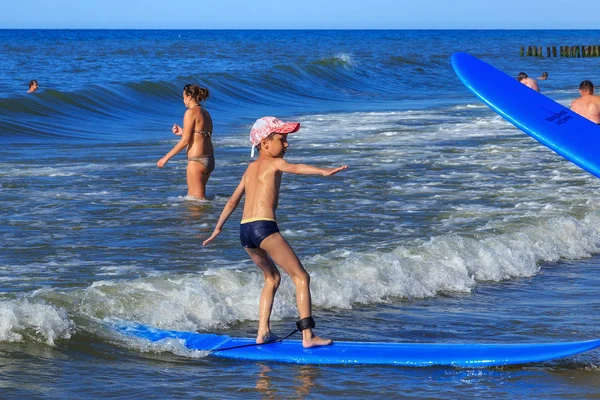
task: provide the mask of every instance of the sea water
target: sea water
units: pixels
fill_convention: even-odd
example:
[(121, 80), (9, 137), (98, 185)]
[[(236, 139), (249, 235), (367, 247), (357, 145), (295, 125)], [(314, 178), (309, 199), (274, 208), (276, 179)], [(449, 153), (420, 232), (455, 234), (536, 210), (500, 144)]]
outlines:
[[(279, 226), (310, 274), (318, 335), (332, 339), (388, 342), (493, 343), (566, 341), (598, 338), (600, 322), (600, 206), (600, 181), (528, 137), (479, 102), (455, 77), (449, 59), (454, 51), (466, 51), (515, 76), (522, 70), (534, 78), (547, 70), (550, 79), (538, 82), (543, 93), (568, 107), (583, 79), (599, 80), (600, 59), (520, 58), (520, 46), (592, 45), (597, 31), (224, 31), (0, 30), (0, 288), (0, 397), (5, 398), (446, 398), (596, 398), (600, 392), (600, 353), (595, 351), (561, 360), (530, 365), (484, 369), (302, 366), (220, 360), (187, 350), (179, 342), (150, 343), (120, 336), (106, 324), (116, 318), (170, 329), (193, 330), (249, 337), (255, 335), (262, 276), (238, 243), (239, 209), (213, 244), (202, 247), (251, 158), (248, 134), (255, 119), (267, 115), (301, 122), (301, 130), (289, 137), (288, 161), (330, 167), (348, 163), (349, 169), (332, 177), (284, 175), (277, 215)], [(190, 82), (210, 88), (211, 96), (204, 106), (213, 115), (216, 167), (207, 186), (209, 202), (186, 198), (185, 157), (182, 152), (160, 170), (155, 165), (178, 141), (169, 128), (183, 120), (182, 88)], [(273, 331), (287, 335), (297, 318), (293, 283), (285, 275), (273, 308)], [(36, 79), (41, 87), (35, 94), (25, 94), (28, 80)]]

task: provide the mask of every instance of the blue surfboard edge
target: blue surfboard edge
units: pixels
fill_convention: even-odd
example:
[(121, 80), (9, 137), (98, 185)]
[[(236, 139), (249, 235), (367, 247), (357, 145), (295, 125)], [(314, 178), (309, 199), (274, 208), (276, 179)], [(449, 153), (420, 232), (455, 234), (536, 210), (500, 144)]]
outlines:
[[(595, 176), (600, 178), (600, 159), (596, 156), (600, 151), (600, 127), (590, 121), (544, 95), (527, 87), (506, 74), (502, 71), (467, 53), (458, 52), (451, 55), (451, 64), (457, 76), (463, 84), (485, 104), (498, 114), (521, 130), (558, 154)], [(540, 108), (550, 113), (540, 117)], [(565, 124), (558, 128), (556, 124)]]
[[(382, 365), (412, 367), (448, 366), (461, 368), (488, 367), (542, 362), (571, 356), (600, 347), (600, 339), (568, 342), (499, 344), (495, 343), (478, 343), (470, 344), (448, 343), (346, 342), (334, 342), (333, 345), (304, 349), (300, 340), (289, 340), (271, 344), (255, 345), (253, 339), (231, 337), (226, 335), (161, 329), (138, 323), (128, 322), (113, 323), (111, 328), (121, 334), (132, 338), (154, 342), (171, 339), (179, 340), (187, 349), (197, 351), (206, 351), (209, 356), (238, 360), (320, 365)], [(227, 350), (219, 350), (237, 346), (246, 346)]]

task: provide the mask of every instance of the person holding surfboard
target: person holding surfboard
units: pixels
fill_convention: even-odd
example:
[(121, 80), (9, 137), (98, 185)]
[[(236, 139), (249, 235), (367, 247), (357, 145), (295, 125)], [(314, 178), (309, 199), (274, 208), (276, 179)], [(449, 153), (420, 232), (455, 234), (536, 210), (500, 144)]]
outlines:
[(570, 107), (572, 111), (580, 115), (597, 124), (600, 124), (600, 96), (594, 95), (594, 86), (592, 82), (588, 80), (585, 80), (581, 82), (579, 89), (580, 98), (574, 100)]
[(250, 140), (252, 144), (252, 157), (256, 148), (259, 152), (259, 158), (249, 164), (239, 184), (226, 204), (210, 237), (203, 242), (204, 247), (214, 240), (221, 232), (224, 225), (245, 195), (245, 200), (240, 228), (240, 241), (250, 257), (263, 273), (265, 281), (259, 301), (259, 325), (256, 343), (260, 344), (270, 342), (277, 339), (270, 332), (270, 318), (275, 294), (279, 286), (281, 277), (276, 265), (283, 269), (292, 279), (296, 288), (296, 298), (300, 319), (296, 324), (303, 336), (302, 342), (304, 347), (311, 347), (329, 345), (333, 341), (318, 337), (312, 332), (315, 325), (312, 315), (312, 308), (310, 288), (310, 276), (287, 241), (283, 238), (277, 226), (275, 213), (277, 208), (281, 181), (284, 172), (293, 174), (331, 176), (348, 168), (347, 165), (331, 168), (323, 168), (302, 164), (293, 164), (286, 162), (283, 158), (288, 148), (287, 136), (299, 130), (300, 126), (299, 122), (284, 122), (274, 117), (263, 117), (256, 121), (250, 133)]

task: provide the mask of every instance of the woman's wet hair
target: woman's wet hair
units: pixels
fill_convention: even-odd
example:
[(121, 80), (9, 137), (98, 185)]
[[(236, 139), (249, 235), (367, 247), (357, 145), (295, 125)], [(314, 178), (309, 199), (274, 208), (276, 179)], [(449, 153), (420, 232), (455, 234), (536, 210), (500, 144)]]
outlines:
[(205, 100), (210, 96), (209, 91), (207, 88), (201, 87), (195, 84), (189, 84), (184, 86), (184, 93), (189, 96), (193, 99), (199, 103), (204, 101)]

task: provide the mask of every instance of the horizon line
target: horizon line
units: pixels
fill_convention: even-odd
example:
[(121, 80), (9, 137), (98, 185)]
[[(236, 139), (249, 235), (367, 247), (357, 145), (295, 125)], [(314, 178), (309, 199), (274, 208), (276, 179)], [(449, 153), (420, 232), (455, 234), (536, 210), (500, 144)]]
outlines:
[(538, 31), (542, 30), (551, 31), (600, 31), (600, 29), (584, 28), (24, 28), (0, 28), (0, 31), (15, 30), (127, 30), (150, 31), (458, 31), (462, 30), (481, 31)]

